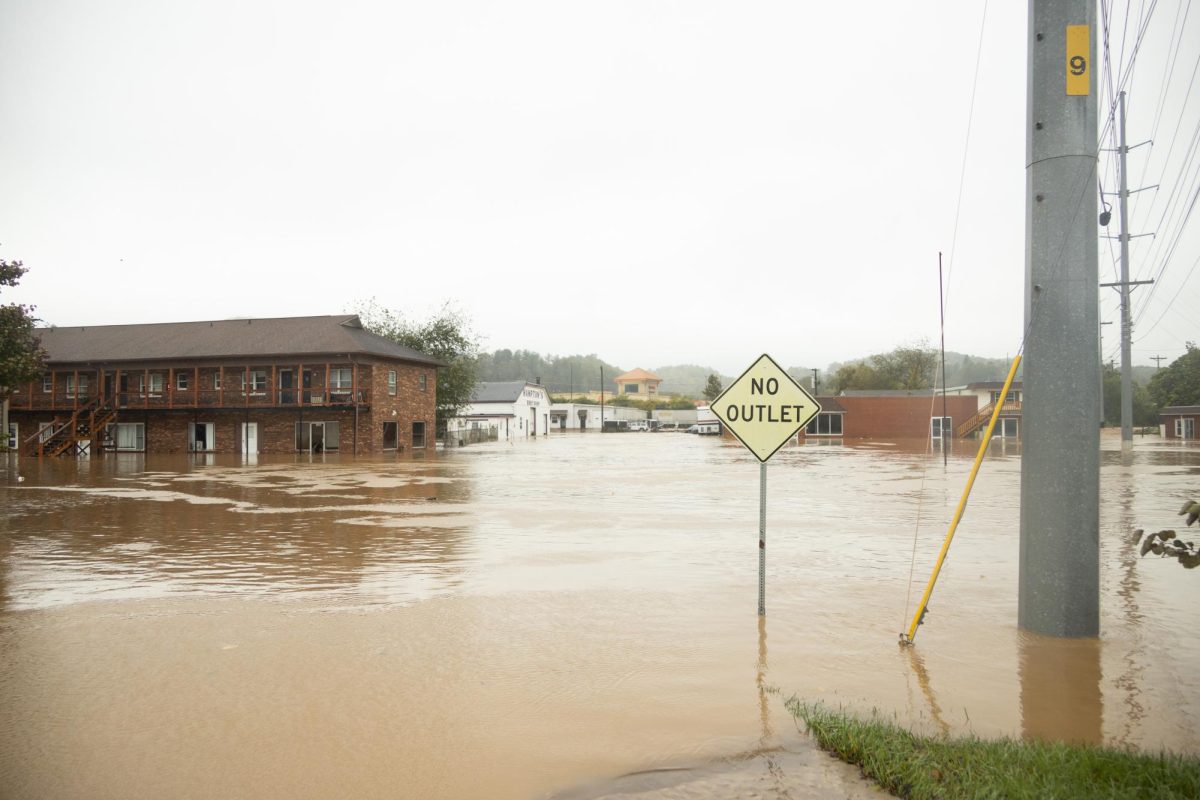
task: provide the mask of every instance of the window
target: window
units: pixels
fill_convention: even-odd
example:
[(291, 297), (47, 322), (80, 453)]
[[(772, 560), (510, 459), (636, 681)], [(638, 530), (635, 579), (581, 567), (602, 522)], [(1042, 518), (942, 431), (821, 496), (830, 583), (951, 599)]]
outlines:
[(394, 450), (397, 448), (398, 426), (397, 422), (383, 422), (383, 450)]
[(388, 395), (396, 395), (397, 391), (397, 374), (395, 370), (389, 370), (387, 376)]
[(145, 441), (143, 423), (116, 423), (108, 427), (117, 451), (143, 451)]
[(427, 391), (427, 374), (422, 372), (419, 376), (419, 390), (423, 392)]
[[(163, 376), (161, 373), (149, 373), (149, 390), (151, 394), (161, 393), (164, 385)], [(144, 373), (138, 376), (138, 387), (140, 393), (146, 393), (147, 375)]]
[(951, 417), (933, 417), (930, 424), (931, 438), (936, 439), (951, 438), (953, 435), (953, 425)]
[(639, 392), (639, 384), (635, 383), (631, 383), (629, 384), (625, 384), (625, 394), (635, 394)]
[[(85, 375), (78, 375), (78, 396), (87, 398), (89, 386), (89, 376)], [(66, 376), (66, 397), (75, 397), (77, 393), (76, 390), (76, 377), (73, 373)]]
[(267, 373), (265, 369), (255, 369), (240, 373), (239, 376), (243, 390), (247, 390), (247, 379), (249, 382), (249, 391), (258, 392), (262, 392), (266, 390), (267, 386)]
[(8, 429), (8, 448), (11, 450), (16, 450), (19, 445), (19, 435), (17, 423), (10, 423)]
[(822, 412), (817, 417), (810, 421), (806, 428), (806, 435), (813, 436), (843, 436), (843, 414)]
[[(1019, 402), (1019, 392), (1015, 390), (1010, 390), (1006, 396), (1005, 403), (1008, 404)], [(991, 403), (994, 404), (1000, 399), (1000, 391), (994, 391), (996, 390), (990, 392)]]
[(189, 383), (190, 377), (188, 373), (184, 372), (181, 372), (176, 375), (176, 389), (180, 391), (185, 391), (189, 389)]
[(352, 388), (353, 372), (351, 368), (337, 368), (330, 370), (330, 386), (331, 390), (349, 390)]
[(44, 375), (42, 381), (42, 391), (45, 393), (51, 393), (53, 389), (53, 384), (54, 382), (53, 375)]
[(417, 421), (412, 423), (412, 446), (414, 449), (425, 448), (426, 444), (425, 439), (425, 421)]
[(222, 380), (221, 371), (218, 371), (213, 374), (213, 390), (220, 390), (222, 387)]

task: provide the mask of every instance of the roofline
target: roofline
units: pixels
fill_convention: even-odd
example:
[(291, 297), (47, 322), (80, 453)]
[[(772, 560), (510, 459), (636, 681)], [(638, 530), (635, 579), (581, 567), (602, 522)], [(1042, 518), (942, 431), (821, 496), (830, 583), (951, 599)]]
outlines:
[(325, 358), (343, 356), (347, 358), (359, 357), (389, 362), (397, 361), (436, 368), (447, 366), (440, 361), (431, 357), (424, 361), (375, 353), (363, 350), (349, 352), (339, 351), (297, 353), (293, 352), (255, 355), (233, 354), (222, 356), (171, 357), (159, 358), (100, 359), (85, 361), (74, 361), (47, 359), (45, 363), (48, 367), (58, 365), (82, 365), (97, 366), (127, 364), (164, 364), (171, 362), (195, 363), (200, 362), (226, 362), (232, 359), (243, 359), (248, 362), (263, 361), (277, 361), (283, 359), (302, 362), (307, 358)]

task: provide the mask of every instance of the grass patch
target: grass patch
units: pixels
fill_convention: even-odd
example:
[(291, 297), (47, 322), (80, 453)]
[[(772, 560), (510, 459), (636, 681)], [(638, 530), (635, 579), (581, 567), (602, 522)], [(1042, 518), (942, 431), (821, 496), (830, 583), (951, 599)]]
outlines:
[(918, 800), (929, 798), (1121, 798), (1200, 798), (1200, 759), (1165, 753), (1154, 755), (1099, 747), (1004, 739), (923, 737), (876, 716), (867, 721), (791, 698), (785, 705), (797, 719), (803, 720), (822, 748), (847, 762), (859, 766), (863, 774), (896, 796)]

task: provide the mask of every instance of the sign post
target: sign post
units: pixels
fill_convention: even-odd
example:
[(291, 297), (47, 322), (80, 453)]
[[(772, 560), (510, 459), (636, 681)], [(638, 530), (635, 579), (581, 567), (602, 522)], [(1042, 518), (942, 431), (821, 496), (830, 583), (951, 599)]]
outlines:
[(788, 441), (821, 411), (819, 403), (767, 354), (764, 354), (714, 400), (710, 406), (714, 414), (760, 461), (759, 548), (759, 572), (758, 615), (765, 616), (765, 571), (766, 501), (766, 462)]

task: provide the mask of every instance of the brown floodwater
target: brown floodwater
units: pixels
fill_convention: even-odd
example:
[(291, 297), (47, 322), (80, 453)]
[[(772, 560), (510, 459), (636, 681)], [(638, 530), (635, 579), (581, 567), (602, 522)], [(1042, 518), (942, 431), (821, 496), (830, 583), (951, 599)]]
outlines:
[(411, 461), (120, 456), (0, 463), (0, 794), (6, 798), (527, 798), (790, 796), (870, 796), (848, 769), (817, 754), (782, 706), (787, 696), (886, 715), (923, 731), (1054, 738), (1200, 753), (1200, 571), (1138, 552), (1129, 531), (1183, 526), (1176, 512), (1185, 497), (1200, 496), (1200, 447), (1141, 438), (1130, 456), (1106, 433), (1101, 478), (1101, 639), (1052, 641), (1016, 630), (1020, 446), (993, 444), (914, 648), (898, 647), (962, 491), (976, 445), (959, 442), (947, 465), (923, 443), (811, 445), (782, 449), (768, 468), (767, 617), (757, 618), (758, 464), (739, 445), (683, 434), (558, 434), (523, 444), (487, 443)]

